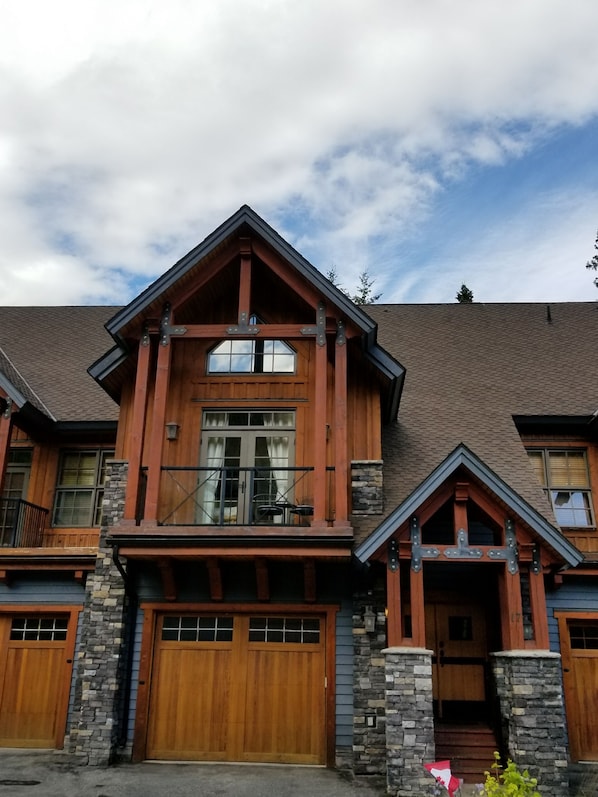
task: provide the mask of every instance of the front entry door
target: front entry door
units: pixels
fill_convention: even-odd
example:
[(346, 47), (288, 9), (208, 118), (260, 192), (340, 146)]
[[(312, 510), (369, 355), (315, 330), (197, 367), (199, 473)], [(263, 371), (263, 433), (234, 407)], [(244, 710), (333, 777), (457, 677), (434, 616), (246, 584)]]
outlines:
[(483, 715), (486, 698), (485, 677), (487, 655), (486, 614), (484, 606), (460, 603), (434, 603), (426, 605), (426, 644), (433, 652), (433, 695), (438, 718), (447, 720), (468, 719), (480, 719)]

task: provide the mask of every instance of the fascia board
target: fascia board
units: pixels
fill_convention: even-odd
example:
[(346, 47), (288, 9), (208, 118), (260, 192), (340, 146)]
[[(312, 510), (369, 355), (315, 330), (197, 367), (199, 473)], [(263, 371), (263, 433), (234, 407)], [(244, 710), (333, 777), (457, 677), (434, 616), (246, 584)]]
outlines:
[(0, 386), (11, 400), (20, 408), (26, 403), (27, 399), (1, 371), (0, 374)]
[(110, 373), (127, 359), (129, 352), (122, 346), (115, 346), (104, 355), (93, 363), (87, 370), (90, 376), (99, 383), (107, 377)]

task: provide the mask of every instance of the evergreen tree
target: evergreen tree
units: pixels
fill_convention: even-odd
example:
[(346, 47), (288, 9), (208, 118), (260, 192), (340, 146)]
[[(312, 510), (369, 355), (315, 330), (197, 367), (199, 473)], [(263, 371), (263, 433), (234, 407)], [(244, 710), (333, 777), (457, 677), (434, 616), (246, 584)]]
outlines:
[(371, 278), (367, 269), (362, 271), (359, 278), (360, 282), (356, 293), (354, 293), (351, 297), (354, 303), (360, 305), (374, 303), (379, 300), (382, 294), (381, 293), (373, 294), (373, 286), (375, 282), (375, 279)]
[(370, 277), (368, 270), (364, 269), (359, 276), (359, 284), (354, 294), (347, 290), (340, 284), (338, 274), (335, 266), (332, 266), (325, 275), (330, 282), (341, 291), (356, 304), (361, 305), (374, 303), (380, 299), (381, 293), (373, 294), (374, 278)]
[(461, 287), (456, 296), (457, 302), (462, 303), (473, 303), (473, 292), (463, 283)]
[[(597, 232), (596, 240), (594, 244), (594, 248), (597, 253), (593, 257), (593, 258), (586, 263), (586, 268), (595, 270), (596, 272), (598, 269), (598, 234)], [(598, 288), (598, 276), (594, 279), (594, 283)]]

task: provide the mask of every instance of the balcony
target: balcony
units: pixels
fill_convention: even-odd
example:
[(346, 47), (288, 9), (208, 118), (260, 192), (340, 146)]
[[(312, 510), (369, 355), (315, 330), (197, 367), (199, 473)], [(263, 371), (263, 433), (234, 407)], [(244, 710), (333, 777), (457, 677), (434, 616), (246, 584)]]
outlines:
[[(286, 527), (309, 526), (314, 512), (314, 467), (293, 468), (225, 467), (220, 468), (206, 467), (161, 467), (161, 475), (158, 526), (253, 526)], [(326, 468), (326, 520), (331, 523), (334, 518), (334, 468)]]
[(47, 523), (48, 509), (33, 504), (18, 498), (1, 498), (0, 503), (0, 547), (11, 548), (31, 548), (43, 546), (44, 533)]

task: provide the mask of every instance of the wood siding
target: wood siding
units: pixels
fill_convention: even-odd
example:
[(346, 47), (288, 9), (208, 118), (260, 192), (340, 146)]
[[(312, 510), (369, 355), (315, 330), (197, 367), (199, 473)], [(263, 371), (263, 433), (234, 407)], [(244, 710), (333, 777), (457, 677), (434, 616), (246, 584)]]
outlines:
[[(162, 464), (167, 467), (198, 467), (200, 460), (202, 414), (205, 409), (294, 409), (296, 416), (294, 467), (314, 467), (316, 458), (314, 433), (315, 415), (315, 343), (312, 339), (288, 341), (297, 353), (297, 373), (287, 375), (270, 375), (234, 374), (206, 375), (207, 356), (218, 340), (172, 338), (171, 343), (171, 363), (164, 421), (177, 423), (179, 427), (178, 440), (164, 441)], [(349, 459), (379, 459), (381, 455), (381, 414), (379, 388), (366, 364), (362, 362), (360, 353), (351, 347), (347, 398)], [(335, 368), (331, 360), (334, 344), (329, 340), (329, 359), (327, 369), (326, 435), (326, 466), (335, 467)], [(131, 458), (130, 437), (121, 430), (131, 428), (133, 408), (133, 392), (129, 385), (122, 395), (121, 416), (116, 455)], [(153, 428), (152, 419), (156, 357), (154, 353), (150, 367), (151, 378), (147, 394), (147, 414), (143, 442), (142, 467), (149, 467)], [(162, 477), (160, 491), (160, 506), (168, 506), (172, 500), (167, 479)]]

